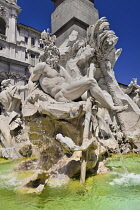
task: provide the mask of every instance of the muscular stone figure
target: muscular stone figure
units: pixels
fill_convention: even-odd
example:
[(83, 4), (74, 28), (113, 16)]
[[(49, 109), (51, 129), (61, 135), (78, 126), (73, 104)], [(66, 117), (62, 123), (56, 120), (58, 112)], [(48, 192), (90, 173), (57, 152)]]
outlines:
[(1, 84), (1, 88), (2, 90), (0, 94), (0, 101), (4, 108), (6, 112), (10, 112), (14, 111), (18, 113), (20, 112), (21, 97), (20, 94), (22, 92), (28, 90), (28, 85), (24, 86), (19, 86), (13, 85), (11, 84), (11, 80), (9, 79), (5, 79), (7, 80), (3, 80)]
[[(20, 93), (24, 91), (28, 90), (28, 85), (24, 86), (20, 86), (12, 85), (10, 79), (6, 79), (1, 82), (1, 88), (2, 90), (0, 94), (0, 102), (5, 110), (5, 112), (0, 115), (0, 130), (2, 134), (3, 138), (3, 145), (5, 149), (10, 148), (14, 146), (13, 138), (12, 137), (10, 132), (11, 130), (11, 124), (14, 120), (14, 125), (16, 129), (20, 124), (21, 123), (20, 116), (20, 112), (21, 98)], [(12, 157), (10, 156), (16, 152), (9, 154), (11, 153), (7, 151), (7, 157)]]
[(102, 107), (116, 111), (121, 111), (127, 108), (123, 106), (115, 106), (111, 105), (107, 98), (105, 97), (103, 92), (99, 86), (94, 78), (77, 78), (73, 79), (63, 67), (59, 65), (59, 61), (60, 57), (59, 51), (56, 47), (55, 45), (51, 45), (45, 48), (45, 52), (41, 58), (43, 62), (37, 64), (35, 68), (34, 68), (30, 79), (33, 82), (39, 81), (39, 83), (43, 91), (53, 97), (56, 101), (61, 102), (68, 102), (77, 99), (87, 91), (89, 90), (93, 98), (94, 97), (102, 106)]

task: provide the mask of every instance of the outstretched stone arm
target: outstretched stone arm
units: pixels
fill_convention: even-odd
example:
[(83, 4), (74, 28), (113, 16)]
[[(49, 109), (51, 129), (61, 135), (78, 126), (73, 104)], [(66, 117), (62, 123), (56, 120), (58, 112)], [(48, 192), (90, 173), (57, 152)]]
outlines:
[(72, 80), (72, 78), (66, 70), (61, 66), (61, 74), (65, 79), (67, 82), (71, 82)]
[(46, 65), (46, 63), (44, 62), (40, 63), (38, 63), (34, 68), (31, 75), (31, 81), (33, 82), (38, 81), (43, 72)]
[(19, 86), (19, 93), (26, 91), (29, 89), (28, 86), (28, 84), (24, 86)]

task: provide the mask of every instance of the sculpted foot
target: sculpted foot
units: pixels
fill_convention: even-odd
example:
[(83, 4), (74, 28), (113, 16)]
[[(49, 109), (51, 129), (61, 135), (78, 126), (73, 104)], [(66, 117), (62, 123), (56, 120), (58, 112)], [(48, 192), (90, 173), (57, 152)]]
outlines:
[(62, 99), (62, 97), (56, 100), (59, 102), (70, 103), (73, 101), (67, 99), (63, 97)]

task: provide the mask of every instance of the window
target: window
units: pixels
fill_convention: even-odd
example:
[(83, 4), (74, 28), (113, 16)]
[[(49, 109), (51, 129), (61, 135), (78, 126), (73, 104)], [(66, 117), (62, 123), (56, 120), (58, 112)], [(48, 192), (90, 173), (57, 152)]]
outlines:
[(35, 66), (35, 54), (31, 54), (31, 65), (34, 66)]
[(28, 44), (28, 37), (24, 37), (25, 39), (25, 43)]
[(35, 58), (35, 54), (31, 54), (31, 58)]
[(4, 35), (5, 35), (6, 28), (6, 24), (4, 20), (4, 18), (3, 20), (0, 16), (0, 33)]
[(35, 38), (31, 37), (31, 45), (34, 46), (35, 44)]
[(29, 52), (25, 51), (25, 59), (28, 59), (28, 53)]
[(44, 45), (42, 44), (40, 44), (40, 48), (44, 48)]

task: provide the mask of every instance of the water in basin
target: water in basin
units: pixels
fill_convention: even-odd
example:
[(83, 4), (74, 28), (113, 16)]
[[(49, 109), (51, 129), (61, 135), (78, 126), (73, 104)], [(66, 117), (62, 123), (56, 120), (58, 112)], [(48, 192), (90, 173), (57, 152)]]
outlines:
[(89, 177), (84, 185), (80, 185), (78, 180), (73, 180), (67, 185), (55, 188), (46, 187), (44, 191), (41, 195), (29, 194), (22, 194), (18, 192), (18, 186), (21, 181), (21, 177), (27, 176), (32, 172), (20, 173), (15, 173), (12, 169), (15, 164), (17, 164), (17, 161), (8, 161), (0, 160), (0, 209), (3, 210), (43, 210), (140, 210), (140, 155), (136, 154), (128, 154), (124, 158), (128, 171), (127, 175), (124, 170), (120, 161), (119, 157), (115, 156), (107, 161), (107, 165), (110, 169), (110, 172), (108, 174), (92, 176)]

